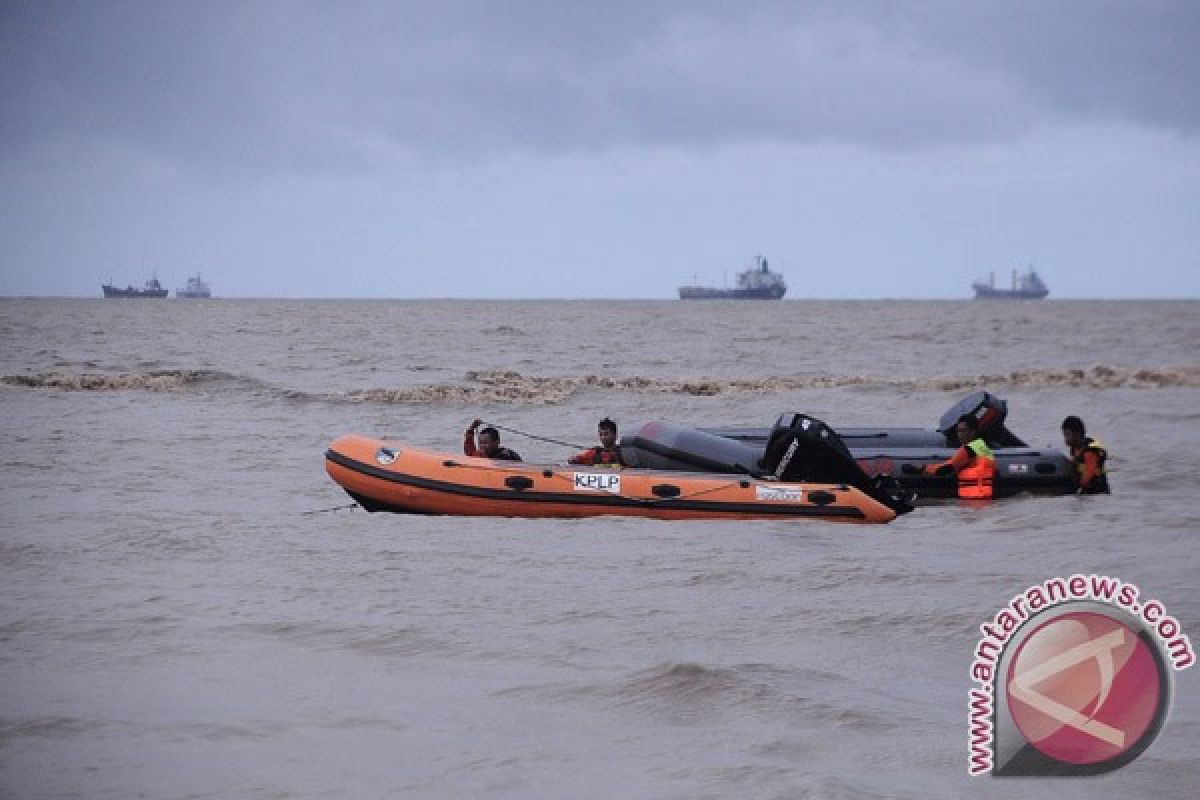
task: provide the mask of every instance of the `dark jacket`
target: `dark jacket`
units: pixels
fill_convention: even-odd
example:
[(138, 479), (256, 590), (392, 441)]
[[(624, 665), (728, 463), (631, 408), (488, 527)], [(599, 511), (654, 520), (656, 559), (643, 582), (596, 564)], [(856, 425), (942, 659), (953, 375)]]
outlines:
[(495, 460), (522, 461), (521, 457), (514, 451), (502, 446), (498, 448), (497, 454), (489, 456), (482, 452), (476, 445), (474, 431), (468, 430), (465, 435), (463, 447), (464, 454), (471, 457), (490, 458)]

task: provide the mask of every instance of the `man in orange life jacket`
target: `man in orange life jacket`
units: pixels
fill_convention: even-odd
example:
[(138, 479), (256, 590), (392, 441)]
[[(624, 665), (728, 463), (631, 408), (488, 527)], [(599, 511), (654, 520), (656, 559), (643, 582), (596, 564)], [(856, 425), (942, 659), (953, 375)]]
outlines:
[(1099, 441), (1087, 436), (1083, 422), (1078, 416), (1067, 416), (1062, 423), (1062, 432), (1075, 466), (1077, 479), (1077, 493), (1088, 494), (1110, 493), (1105, 467), (1107, 451)]
[(600, 467), (619, 468), (623, 465), (620, 449), (616, 444), (617, 438), (617, 424), (607, 417), (598, 422), (598, 436), (601, 442), (601, 446), (582, 451), (569, 459), (569, 463), (574, 464)]
[(940, 464), (928, 465), (923, 469), (926, 474), (944, 475), (953, 472), (958, 476), (958, 497), (966, 499), (990, 499), (994, 496), (995, 466), (995, 457), (988, 445), (980, 436), (975, 418), (969, 414), (961, 416), (956, 425), (956, 434), (961, 446), (949, 460)]
[(463, 449), (466, 456), (489, 458), (496, 460), (521, 461), (521, 457), (515, 452), (499, 445), (499, 434), (496, 428), (490, 426), (482, 429), (478, 434), (478, 448), (475, 443), (476, 431), (483, 422), (479, 419), (475, 419), (465, 433)]

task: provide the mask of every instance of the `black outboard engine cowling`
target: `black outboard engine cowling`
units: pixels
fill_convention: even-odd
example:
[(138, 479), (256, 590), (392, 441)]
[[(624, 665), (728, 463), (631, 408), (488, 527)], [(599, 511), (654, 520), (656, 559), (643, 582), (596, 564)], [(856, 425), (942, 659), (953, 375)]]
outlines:
[(829, 426), (819, 420), (800, 413), (788, 413), (780, 416), (770, 434), (763, 459), (763, 469), (777, 479), (791, 481), (816, 480), (857, 485), (866, 481), (867, 477), (857, 464), (842, 440)]
[(830, 483), (840, 483), (855, 487), (899, 513), (905, 513), (913, 509), (914, 494), (901, 488), (892, 476), (882, 475), (872, 478), (864, 472), (836, 432), (821, 421), (803, 414), (791, 413), (780, 416), (771, 432), (762, 463), (764, 471), (782, 481), (812, 481)]
[(960, 418), (965, 415), (971, 416), (976, 420), (981, 437), (992, 447), (1027, 447), (1026, 443), (1009, 431), (1004, 425), (1007, 413), (1006, 401), (985, 391), (979, 391), (963, 399), (943, 414), (939, 422), (938, 431), (944, 435), (948, 447), (959, 447), (955, 428)]

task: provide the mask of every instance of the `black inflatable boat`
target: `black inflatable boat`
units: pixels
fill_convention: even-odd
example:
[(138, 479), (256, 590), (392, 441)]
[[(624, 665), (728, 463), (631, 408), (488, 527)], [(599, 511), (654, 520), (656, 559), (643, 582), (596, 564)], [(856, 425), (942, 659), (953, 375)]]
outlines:
[(821, 421), (803, 414), (793, 414), (781, 419), (770, 431), (764, 444), (757, 446), (704, 431), (662, 422), (652, 422), (641, 426), (635, 434), (621, 438), (621, 453), (626, 466), (645, 469), (741, 474), (759, 479), (840, 484), (854, 487), (899, 514), (913, 510), (914, 495), (888, 474), (869, 475), (865, 472), (836, 433)]
[(772, 428), (716, 428), (696, 429), (659, 422), (649, 423), (621, 438), (622, 454), (631, 466), (694, 471), (738, 471), (750, 474), (760, 473), (771, 460), (771, 442), (781, 437), (781, 431), (799, 430), (806, 420), (816, 430), (826, 429), (836, 440), (833, 450), (844, 450), (867, 479), (889, 478), (921, 498), (951, 498), (957, 495), (956, 477), (923, 475), (922, 467), (948, 460), (958, 447), (953, 429), (961, 416), (970, 414), (978, 421), (981, 434), (995, 452), (997, 471), (995, 490), (997, 497), (1026, 493), (1053, 495), (1072, 493), (1075, 489), (1074, 468), (1068, 457), (1058, 450), (1032, 448), (1005, 427), (1007, 403), (987, 392), (977, 392), (957, 403), (942, 416), (937, 429), (904, 428), (838, 428), (835, 433), (818, 420), (802, 414), (783, 413)]

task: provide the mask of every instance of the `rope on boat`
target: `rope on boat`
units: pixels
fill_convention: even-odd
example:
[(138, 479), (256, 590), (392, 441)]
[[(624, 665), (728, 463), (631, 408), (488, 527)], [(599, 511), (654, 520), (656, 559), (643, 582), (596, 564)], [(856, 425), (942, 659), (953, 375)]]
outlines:
[(483, 421), (483, 426), (490, 426), (503, 431), (526, 437), (531, 439), (560, 445), (578, 450), (588, 449), (585, 446), (577, 444), (554, 439), (533, 434), (492, 422)]
[(686, 500), (710, 493), (729, 488), (736, 485), (740, 485), (745, 479), (739, 479), (708, 488), (700, 490), (687, 494), (682, 494), (673, 498), (660, 498), (646, 499), (647, 504), (659, 504), (669, 500)]
[[(761, 476), (747, 471), (746, 476), (710, 487), (672, 497), (640, 498), (626, 497), (644, 506), (653, 506), (686, 500), (726, 489), (748, 480), (762, 480)], [(481, 420), (482, 426), (490, 426), (500, 430), (536, 440), (564, 446), (579, 450), (587, 449), (585, 446), (533, 434), (493, 422)], [(443, 466), (463, 466), (453, 461), (446, 461)], [(568, 480), (566, 475), (555, 472), (555, 477), (564, 480)], [(588, 465), (579, 465), (585, 468)]]
[[(757, 475), (747, 472), (746, 477), (713, 486), (673, 497), (651, 498), (629, 498), (644, 506), (658, 505), (690, 499), (726, 489), (736, 485), (740, 485), (744, 480), (758, 479)], [(537, 440), (573, 448), (579, 450), (588, 449), (584, 446), (533, 434), (492, 422), (482, 421), (483, 426), (489, 425), (494, 428), (518, 435)], [(566, 475), (556, 474), (555, 476), (567, 481)]]
[[(622, 495), (625, 499), (633, 501), (643, 506), (653, 506), (686, 500), (730, 488), (752, 479), (750, 475), (745, 478), (740, 478), (688, 493), (684, 493), (671, 497), (640, 498)], [(565, 474), (557, 473), (553, 476), (566, 482), (571, 482)]]
[(350, 503), (342, 505), (300, 512), (301, 515), (312, 515), (321, 513), (334, 512), (344, 510), (357, 508), (359, 503)]

